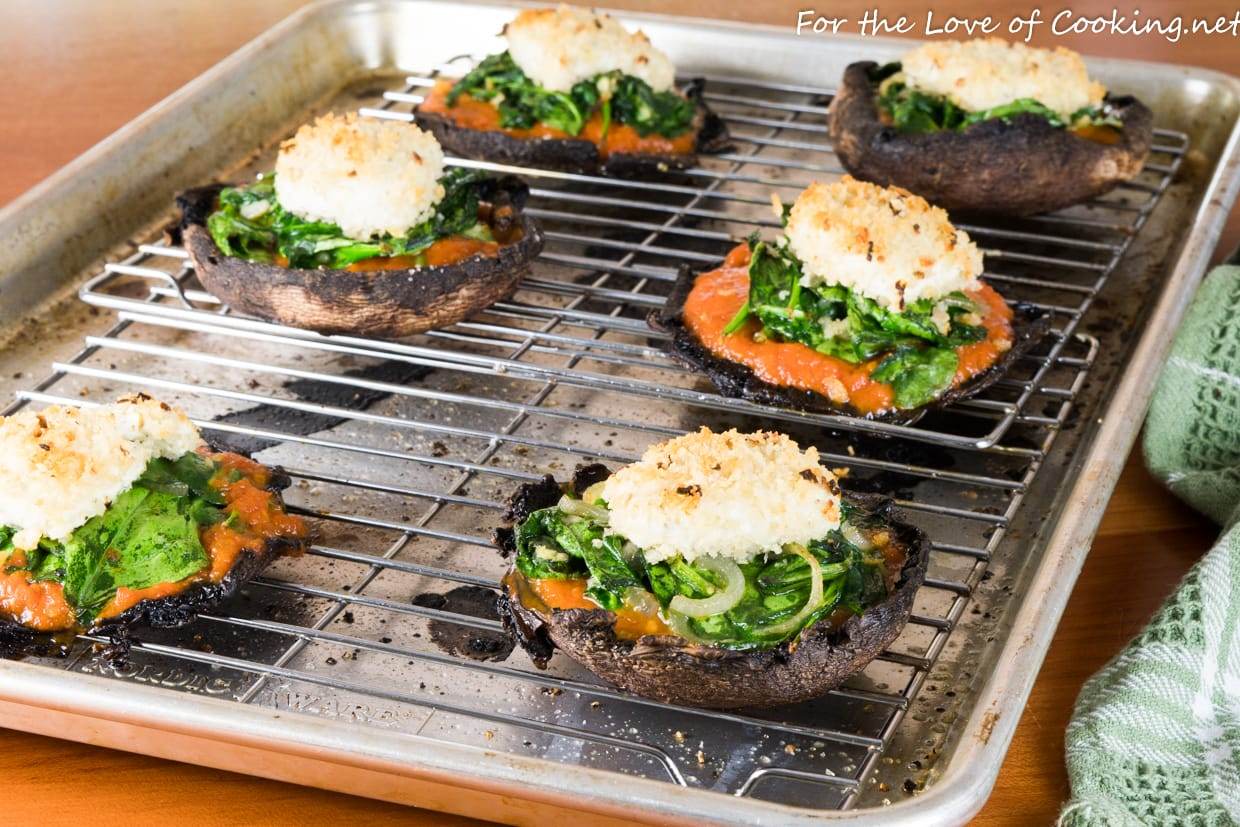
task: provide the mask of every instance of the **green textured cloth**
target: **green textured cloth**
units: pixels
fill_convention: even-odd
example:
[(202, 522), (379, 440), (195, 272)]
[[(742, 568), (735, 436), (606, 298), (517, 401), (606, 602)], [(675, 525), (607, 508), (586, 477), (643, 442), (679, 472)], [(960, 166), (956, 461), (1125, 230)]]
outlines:
[(1143, 441), (1147, 465), (1176, 495), (1223, 526), (1224, 532), (1213, 548), (1191, 570), (1141, 634), (1083, 687), (1066, 734), (1066, 759), (1073, 796), (1060, 817), (1063, 825), (1240, 825), (1240, 524), (1240, 274), (1240, 267), (1222, 267), (1209, 274), (1194, 300), (1155, 391)]

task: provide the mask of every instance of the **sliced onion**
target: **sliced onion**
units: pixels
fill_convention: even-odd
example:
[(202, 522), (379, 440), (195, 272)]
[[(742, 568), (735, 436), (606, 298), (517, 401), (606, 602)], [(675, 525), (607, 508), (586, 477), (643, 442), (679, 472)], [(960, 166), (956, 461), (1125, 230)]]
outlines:
[(607, 509), (585, 501), (563, 496), (557, 506), (561, 512), (573, 516), (585, 518), (596, 524), (603, 525), (609, 525), (609, 513)]
[(807, 601), (796, 614), (784, 620), (758, 629), (755, 634), (761, 637), (771, 637), (784, 635), (797, 630), (812, 613), (822, 606), (824, 595), (821, 567), (818, 560), (803, 546), (791, 543), (787, 548), (805, 560), (811, 569), (811, 589)]
[(657, 617), (661, 606), (652, 593), (640, 587), (634, 586), (625, 590), (622, 598), (624, 607), (647, 617)]
[(841, 525), (840, 530), (841, 534), (846, 541), (864, 551), (871, 549), (874, 545), (853, 525), (845, 521)]
[(734, 560), (727, 558), (704, 557), (696, 561), (696, 565), (726, 579), (725, 587), (707, 598), (694, 599), (681, 595), (673, 596), (668, 607), (675, 612), (694, 618), (702, 618), (724, 613), (738, 604), (743, 597), (745, 585), (744, 575)]
[(678, 636), (694, 643), (701, 644), (710, 645), (710, 642), (697, 635), (692, 629), (688, 618), (673, 611), (668, 611), (666, 615), (665, 621), (668, 627)]
[(593, 484), (586, 488), (580, 495), (581, 500), (588, 503), (593, 503), (602, 498), (602, 492), (605, 484), (605, 480)]
[(639, 562), (638, 559), (641, 555), (641, 549), (631, 542), (626, 540), (621, 547), (620, 552), (621, 556), (627, 564), (631, 567), (635, 566)]
[(269, 201), (265, 200), (247, 202), (242, 204), (239, 209), (240, 214), (245, 218), (249, 220), (257, 219), (269, 211), (271, 205)]

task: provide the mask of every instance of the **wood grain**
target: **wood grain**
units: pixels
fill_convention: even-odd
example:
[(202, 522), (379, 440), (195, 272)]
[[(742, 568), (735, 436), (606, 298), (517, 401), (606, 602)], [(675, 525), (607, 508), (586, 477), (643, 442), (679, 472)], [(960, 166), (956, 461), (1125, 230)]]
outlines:
[[(1217, 526), (1171, 497), (1147, 472), (1137, 455), (1129, 459), (1033, 689), (992, 796), (973, 824), (988, 827), (1018, 824), (1051, 825), (1062, 802), (1068, 798), (1068, 782), (1063, 760), (1063, 738), (1075, 698), (1084, 682), (1135, 636), (1193, 563), (1197, 561), (1217, 536)], [(1141, 577), (1133, 578), (1133, 559), (1140, 559)]]
[[(0, 204), (6, 203), (299, 6), (304, 0), (207, 0), (96, 2), (88, 0), (6, 0), (0, 12), (0, 149)], [(981, 825), (1050, 824), (1067, 793), (1062, 737), (1072, 704), (1082, 682), (1122, 647), (1214, 539), (1215, 527), (1168, 496), (1134, 459), (1129, 461), (1048, 654), (990, 801), (975, 822)], [(94, 820), (201, 825), (250, 823), (302, 825), (345, 821), (372, 824), (477, 824), (481, 822), (0, 729), (0, 776), (6, 778), (5, 814), (9, 823), (80, 823), (83, 812)], [(1083, 36), (1055, 41), (1089, 53), (1192, 64), (1234, 72), (1235, 41), (1229, 38), (1189, 37), (1175, 45), (1153, 38)], [(610, 0), (613, 7), (792, 25), (798, 9), (815, 5), (801, 0), (699, 2), (674, 0), (659, 3)], [(1231, 15), (1235, 9), (1220, 2), (1141, 3), (1144, 15)], [(1025, 13), (1029, 6), (976, 0), (959, 0), (941, 7), (961, 16)], [(926, 4), (893, 1), (880, 4), (886, 16), (925, 15)], [(829, 13), (855, 19), (874, 2), (831, 2)], [(1220, 246), (1220, 256), (1240, 239), (1240, 213), (1234, 213)], [(1114, 0), (1092, 0), (1072, 5), (1081, 14), (1110, 11)], [(1140, 579), (1130, 576), (1133, 557), (1142, 560)]]

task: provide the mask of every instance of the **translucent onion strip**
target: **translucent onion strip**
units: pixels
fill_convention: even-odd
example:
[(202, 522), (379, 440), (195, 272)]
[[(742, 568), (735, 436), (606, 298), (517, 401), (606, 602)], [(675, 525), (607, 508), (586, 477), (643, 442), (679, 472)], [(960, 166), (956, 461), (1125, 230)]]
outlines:
[(669, 607), (672, 611), (692, 618), (703, 618), (724, 613), (738, 604), (744, 595), (745, 583), (744, 575), (735, 561), (727, 558), (704, 557), (694, 562), (697, 566), (725, 578), (725, 587), (709, 597), (701, 599), (694, 599), (678, 594), (671, 599)]
[(648, 617), (659, 617), (660, 607), (658, 600), (647, 590), (635, 586), (627, 588), (623, 595), (623, 603), (626, 608)]
[(556, 506), (562, 513), (586, 519), (598, 525), (609, 525), (609, 511), (605, 508), (582, 500), (564, 496)]
[(629, 541), (625, 541), (622, 546), (620, 552), (621, 556), (630, 567), (637, 567), (640, 563), (639, 558), (641, 555), (641, 550), (635, 545)]
[(666, 624), (676, 635), (693, 643), (710, 645), (710, 641), (703, 639), (694, 632), (688, 618), (673, 611), (666, 612)]
[(868, 550), (872, 548), (872, 544), (853, 524), (844, 521), (839, 529), (844, 539), (852, 545), (864, 551)]

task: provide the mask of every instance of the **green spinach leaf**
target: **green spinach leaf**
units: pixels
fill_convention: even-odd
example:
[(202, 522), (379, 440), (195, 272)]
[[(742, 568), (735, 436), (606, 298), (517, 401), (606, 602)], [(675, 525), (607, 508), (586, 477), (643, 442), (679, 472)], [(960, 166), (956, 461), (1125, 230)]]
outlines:
[(0, 565), (4, 572), (24, 571), (28, 573), (28, 577), (31, 582), (38, 582), (62, 579), (64, 566), (64, 550), (60, 544), (45, 538), (40, 541), (36, 548), (24, 552), (24, 562), (18, 564), (12, 563), (12, 555), (16, 550), (11, 540), (16, 531), (9, 527), (0, 527), (0, 536), (3, 540), (0, 544)]
[(489, 56), (453, 85), (447, 96), (448, 106), (454, 105), (463, 93), (479, 100), (496, 103), (500, 116), (500, 127), (512, 129), (528, 129), (540, 123), (573, 135), (579, 134), (597, 101), (598, 87), (580, 82), (568, 93), (547, 90), (530, 80), (506, 51)]
[(1058, 128), (1087, 125), (1121, 128), (1123, 123), (1104, 107), (1083, 107), (1066, 120), (1060, 114), (1033, 98), (1023, 98), (981, 111), (969, 112), (959, 107), (947, 98), (913, 89), (898, 80), (883, 83), (901, 70), (900, 63), (891, 63), (870, 74), (872, 82), (881, 89), (877, 99), (879, 108), (889, 116), (893, 125), (901, 132), (919, 134), (946, 131), (962, 131), (975, 124), (992, 120), (1007, 121), (1020, 114), (1031, 114), (1043, 118), (1052, 126)]
[(1045, 119), (1053, 126), (1061, 128), (1067, 125), (1063, 118), (1053, 110), (1034, 99), (1024, 98), (982, 111), (968, 113), (958, 128), (962, 129), (973, 124), (995, 119), (1008, 121), (1014, 116), (1026, 113), (1036, 115)]
[(215, 505), (224, 505), (223, 495), (209, 483), (217, 471), (215, 464), (199, 454), (189, 451), (174, 461), (162, 458), (153, 458), (135, 484), (154, 491), (182, 496), (192, 492), (195, 496)]
[(615, 535), (606, 535), (603, 527), (581, 518), (567, 516), (555, 506), (532, 513), (518, 526), (516, 534), (517, 556), (516, 565), (525, 576), (537, 579), (570, 579), (589, 577), (587, 595), (604, 608), (615, 609), (622, 605), (624, 592), (631, 587), (641, 585), (641, 581), (622, 554), (623, 539)]
[(592, 539), (585, 551), (585, 561), (590, 574), (590, 580), (586, 594), (605, 608), (613, 610), (622, 607), (624, 594), (630, 588), (635, 587), (644, 588), (642, 582), (625, 560), (621, 550), (624, 541), (615, 534)]
[(954, 350), (937, 347), (905, 348), (898, 349), (881, 361), (870, 376), (893, 387), (897, 408), (914, 408), (934, 400), (950, 385), (958, 365), (958, 356)]
[[(555, 506), (532, 513), (516, 527), (515, 538), (517, 552), (516, 567), (527, 577), (533, 579), (572, 579), (584, 576), (588, 573), (577, 542), (571, 540), (561, 512)], [(561, 537), (567, 541), (567, 548), (560, 543)]]
[[(732, 335), (750, 315), (756, 317), (763, 325), (762, 335), (776, 340), (797, 342), (855, 365), (883, 356), (883, 361), (872, 376), (895, 387), (897, 407), (913, 407), (935, 398), (952, 383), (956, 366), (955, 348), (987, 338), (986, 326), (964, 321), (979, 311), (976, 303), (960, 292), (935, 301), (925, 299), (913, 302), (900, 314), (840, 285), (803, 286), (801, 264), (786, 246), (772, 245), (752, 237), (749, 271), (750, 288), (747, 302), (725, 332)], [(947, 317), (936, 317), (936, 306), (941, 304)]]
[[(153, 459), (132, 487), (115, 498), (102, 515), (94, 517), (73, 532), (63, 543), (44, 538), (36, 548), (26, 551), (24, 565), (4, 569), (26, 571), (31, 582), (54, 581), (62, 584), (66, 599), (82, 625), (89, 627), (120, 588), (143, 589), (161, 583), (179, 582), (205, 569), (211, 561), (198, 536), (200, 527), (225, 519), (224, 499), (209, 483), (217, 468), (213, 462), (195, 453), (188, 453), (174, 461)], [(0, 526), (0, 564), (11, 557), (13, 529)]]
[(695, 114), (694, 104), (684, 97), (672, 91), (656, 92), (644, 81), (636, 77), (618, 74), (611, 100), (611, 117), (617, 122), (631, 126), (642, 136), (657, 134), (667, 137), (674, 137), (683, 133), (691, 127)]
[(161, 583), (178, 582), (204, 569), (211, 561), (199, 539), (198, 524), (189, 516), (187, 498), (135, 486), (115, 499), (104, 514), (92, 519), (75, 531), (64, 544), (64, 567), (63, 582), (66, 599), (74, 608), (80, 623), (88, 627), (120, 588), (143, 589)]
[[(516, 528), (517, 568), (528, 578), (588, 579), (586, 595), (602, 608), (620, 609), (627, 589), (637, 587), (651, 592), (665, 610), (677, 594), (696, 600), (708, 597), (724, 585), (716, 574), (678, 556), (655, 563), (647, 563), (639, 552), (634, 559), (625, 558), (625, 541), (589, 519), (566, 515), (557, 506), (534, 512)], [(783, 554), (738, 564), (746, 582), (740, 601), (727, 612), (703, 618), (685, 618), (693, 634), (720, 647), (742, 650), (768, 648), (799, 633), (799, 629), (772, 635), (771, 626), (799, 613), (809, 599), (811, 571), (807, 562), (796, 554)], [(838, 530), (808, 545), (809, 551), (819, 560), (825, 600), (799, 627), (809, 626), (842, 606), (858, 613), (887, 597), (882, 555), (872, 556), (849, 543)], [(845, 503), (843, 518), (864, 529), (866, 516)]]
[(696, 112), (693, 103), (673, 91), (655, 92), (644, 80), (615, 71), (601, 74), (576, 83), (568, 93), (549, 90), (530, 79), (506, 51), (489, 56), (453, 85), (446, 98), (448, 106), (454, 105), (463, 93), (481, 101), (496, 102), (502, 128), (528, 129), (539, 123), (575, 136), (579, 134), (595, 111), (601, 112), (604, 135), (612, 122), (629, 125), (644, 137), (653, 133), (672, 138), (690, 129)]
[(957, 130), (963, 128), (967, 114), (947, 98), (930, 95), (911, 89), (900, 83), (892, 83), (887, 86), (879, 100), (879, 106), (887, 112), (896, 128), (903, 133), (927, 133)]
[(220, 192), (218, 209), (208, 217), (207, 228), (217, 246), (227, 255), (270, 264), (280, 255), (296, 268), (343, 268), (359, 261), (377, 257), (418, 256), (439, 239), (456, 234), (489, 239), (490, 229), (478, 219), (479, 198), (478, 185), (488, 176), (485, 171), (455, 167), (446, 171), (440, 180), (445, 192), (432, 216), (403, 235), (364, 240), (350, 239), (333, 223), (306, 221), (287, 211), (278, 203), (272, 174), (246, 187), (226, 188)]
[(4, 567), (15, 548), (12, 543), (12, 538), (17, 532), (12, 527), (0, 525), (0, 567)]

